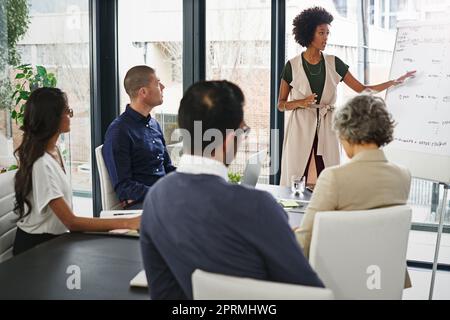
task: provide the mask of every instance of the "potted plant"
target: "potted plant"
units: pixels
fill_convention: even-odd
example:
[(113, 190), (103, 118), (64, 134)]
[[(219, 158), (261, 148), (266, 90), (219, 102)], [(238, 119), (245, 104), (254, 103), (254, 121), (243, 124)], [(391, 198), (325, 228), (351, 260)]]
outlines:
[(17, 82), (14, 88), (15, 90), (12, 96), (14, 102), (14, 106), (11, 110), (11, 116), (17, 123), (21, 125), (23, 124), (24, 108), (25, 104), (33, 90), (42, 87), (56, 87), (57, 81), (55, 75), (47, 72), (46, 68), (42, 66), (38, 66), (34, 69), (30, 64), (25, 64), (15, 68), (17, 72), (15, 78)]
[[(20, 126), (23, 124), (25, 104), (33, 90), (42, 87), (55, 87), (57, 82), (55, 75), (52, 73), (47, 72), (46, 68), (42, 66), (37, 66), (34, 68), (28, 64), (24, 64), (15, 68), (16, 73), (15, 78), (15, 82), (13, 83), (12, 104), (10, 108), (11, 119), (15, 120), (16, 124)], [(7, 149), (11, 149), (5, 157), (0, 154), (0, 159), (4, 168), (0, 170), (3, 172), (16, 169), (15, 160), (12, 155), (12, 139), (11, 142), (11, 146)], [(66, 156), (66, 150), (63, 150), (63, 156)]]
[(241, 174), (238, 173), (228, 172), (228, 176), (229, 180), (230, 183), (239, 184), (241, 180)]
[(5, 131), (0, 132), (0, 145), (3, 145), (0, 149), (0, 166), (9, 167), (16, 162), (13, 153), (14, 148), (13, 145), (12, 123), (10, 115), (10, 111), (13, 106), (13, 102), (12, 95), (14, 91), (13, 82), (11, 78), (11, 72), (14, 66), (20, 64), (20, 54), (17, 48), (17, 44), (27, 32), (30, 22), (29, 10), (30, 6), (27, 0), (5, 0), (0, 2), (0, 26), (0, 34), (0, 111), (5, 110), (6, 120), (6, 126)]

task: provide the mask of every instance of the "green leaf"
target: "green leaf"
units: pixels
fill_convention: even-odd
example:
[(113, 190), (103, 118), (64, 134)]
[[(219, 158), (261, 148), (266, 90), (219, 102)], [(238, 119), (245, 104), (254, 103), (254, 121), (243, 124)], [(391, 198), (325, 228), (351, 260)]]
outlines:
[(54, 87), (52, 88), (56, 87), (57, 83), (57, 81), (55, 77), (54, 76), (51, 80), (51, 87)]
[(47, 71), (45, 67), (41, 66), (38, 66), (36, 67), (38, 74), (39, 75), (43, 77), (45, 77), (47, 75)]
[(15, 78), (16, 79), (21, 79), (25, 78), (25, 74), (21, 73), (18, 73)]
[(32, 65), (28, 64), (23, 64), (16, 67), (16, 69), (18, 69), (22, 70), (28, 67), (28, 68)]
[(24, 100), (28, 100), (29, 96), (30, 96), (30, 92), (26, 91), (20, 91), (20, 93), (19, 97)]
[(6, 170), (10, 171), (18, 169), (18, 166), (16, 165), (12, 165)]
[(241, 179), (241, 175), (238, 173), (229, 172), (228, 175), (229, 181), (232, 183), (239, 183)]
[(17, 115), (17, 113), (14, 109), (11, 113), (11, 117), (12, 119), (16, 119)]

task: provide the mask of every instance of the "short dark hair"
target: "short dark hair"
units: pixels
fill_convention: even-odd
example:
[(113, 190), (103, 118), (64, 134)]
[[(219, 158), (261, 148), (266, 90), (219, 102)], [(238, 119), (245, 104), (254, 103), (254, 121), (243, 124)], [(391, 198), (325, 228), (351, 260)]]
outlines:
[[(215, 129), (220, 131), (225, 138), (227, 130), (237, 130), (240, 126), (243, 120), (243, 107), (245, 99), (242, 90), (236, 85), (228, 81), (225, 80), (221, 81), (206, 81), (198, 82), (189, 87), (181, 100), (178, 115), (179, 128), (189, 131), (191, 141), (190, 142), (191, 150), (184, 150), (193, 154), (198, 150), (194, 150), (194, 139), (202, 139), (202, 148), (201, 153), (212, 142), (203, 140), (202, 138), (205, 132), (210, 129)], [(195, 138), (194, 124), (198, 121), (202, 122), (202, 137), (196, 137)]]
[(149, 79), (150, 75), (155, 74), (155, 70), (148, 66), (144, 65), (140, 65), (131, 68), (126, 74), (124, 81), (124, 87), (126, 91), (130, 98), (135, 98), (140, 88), (145, 87), (149, 85), (150, 81)]
[(304, 47), (308, 47), (312, 43), (317, 26), (324, 24), (331, 24), (334, 19), (332, 15), (322, 7), (316, 7), (318, 6), (306, 9), (296, 16), (293, 21), (293, 32), (295, 39), (295, 41)]

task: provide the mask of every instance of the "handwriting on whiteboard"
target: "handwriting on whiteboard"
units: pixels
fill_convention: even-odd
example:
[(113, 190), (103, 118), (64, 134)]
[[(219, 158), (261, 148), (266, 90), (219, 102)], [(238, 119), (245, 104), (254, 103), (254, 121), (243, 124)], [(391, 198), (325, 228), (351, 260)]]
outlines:
[(392, 145), (400, 149), (441, 155), (450, 156), (450, 24), (443, 26), (405, 26), (398, 31), (391, 69), (391, 77), (395, 78), (403, 74), (407, 71), (417, 70), (415, 79), (409, 79), (402, 85), (389, 89), (386, 98), (388, 107), (397, 125), (395, 129)]

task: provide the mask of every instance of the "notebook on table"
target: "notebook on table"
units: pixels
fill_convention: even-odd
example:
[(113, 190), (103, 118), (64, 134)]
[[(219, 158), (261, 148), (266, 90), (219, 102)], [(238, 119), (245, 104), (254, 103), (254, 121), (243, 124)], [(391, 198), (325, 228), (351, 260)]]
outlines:
[(308, 204), (308, 202), (300, 200), (282, 199), (278, 199), (278, 203), (283, 207), (283, 209), (287, 211), (294, 212), (304, 213)]

